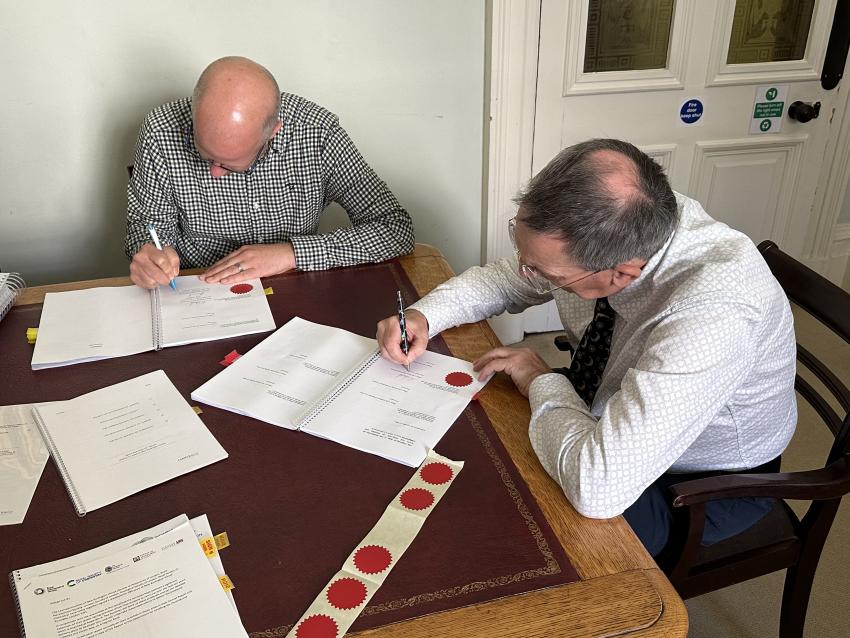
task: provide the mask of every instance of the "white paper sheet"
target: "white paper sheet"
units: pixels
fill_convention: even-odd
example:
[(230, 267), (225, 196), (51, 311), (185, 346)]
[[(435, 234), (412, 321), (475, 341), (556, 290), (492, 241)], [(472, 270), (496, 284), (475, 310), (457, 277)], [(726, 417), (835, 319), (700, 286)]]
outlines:
[(80, 513), (91, 511), (168, 480), (226, 458), (227, 454), (163, 372), (159, 370), (86, 394), (71, 400), (37, 405), (33, 411), (49, 449), (58, 453), (57, 465), (64, 469), (79, 500)]
[(46, 293), (31, 365), (33, 370), (135, 354), (151, 350), (153, 346), (150, 292), (136, 286), (104, 287), (57, 293)]
[(167, 347), (269, 331), (276, 328), (260, 279), (253, 279), (237, 285), (208, 284), (201, 281), (195, 276), (176, 277), (176, 291), (167, 286), (159, 286), (159, 293), (163, 347)]
[(0, 406), (0, 525), (17, 524), (23, 522), (49, 455), (36, 426), (31, 411), (33, 405), (14, 405), (12, 406)]
[(49, 638), (80, 638), (92, 636), (131, 638), (202, 636), (248, 637), (239, 619), (223, 590), (215, 573), (196, 540), (195, 533), (187, 521), (147, 542), (124, 548), (86, 563), (76, 563), (63, 571), (24, 580), (20, 571), (12, 574), (27, 635)]
[(375, 341), (346, 331), (314, 323), (295, 317), (220, 373), (194, 391), (190, 396), (194, 400), (242, 414), (289, 429), (296, 429), (295, 418), (309, 405), (325, 394), (352, 369), (371, 355), (375, 349)]
[(301, 427), (303, 431), (413, 467), (421, 464), (429, 449), (434, 448), (476, 394), (484, 385), (473, 371), (471, 363), (437, 353), (427, 351), (411, 364), (409, 373), (404, 367), (377, 356), (357, 377), (353, 379), (320, 412)]

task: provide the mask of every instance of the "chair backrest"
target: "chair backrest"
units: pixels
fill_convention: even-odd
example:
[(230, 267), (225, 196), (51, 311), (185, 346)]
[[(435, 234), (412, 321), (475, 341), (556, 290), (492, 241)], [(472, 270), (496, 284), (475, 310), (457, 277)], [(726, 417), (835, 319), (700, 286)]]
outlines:
[[(768, 240), (760, 243), (758, 248), (776, 278), (791, 301), (809, 313), (835, 334), (850, 345), (850, 294), (780, 250), (776, 244)], [(807, 400), (826, 423), (836, 438), (826, 463), (832, 462), (850, 450), (850, 390), (824, 363), (808, 350), (798, 343), (798, 362), (803, 365), (828, 389), (846, 414), (842, 419), (823, 395), (798, 374), (795, 385), (798, 392)]]

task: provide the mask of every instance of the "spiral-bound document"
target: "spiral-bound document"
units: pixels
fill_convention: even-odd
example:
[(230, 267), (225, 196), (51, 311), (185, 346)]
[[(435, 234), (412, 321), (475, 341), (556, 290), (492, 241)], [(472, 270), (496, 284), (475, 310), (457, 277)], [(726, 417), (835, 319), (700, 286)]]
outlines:
[(225, 592), (219, 579), (221, 563), (208, 559), (197, 540), (198, 531), (210, 527), (205, 516), (190, 520), (183, 515), (155, 527), (75, 556), (11, 572), (9, 581), (16, 604), (21, 635), (43, 638), (134, 637), (182, 638), (186, 636), (247, 637), (234, 605)]
[(195, 276), (176, 277), (177, 291), (163, 285), (150, 291), (134, 286), (106, 287), (46, 294), (31, 366), (34, 370), (130, 355), (163, 348), (275, 330), (275, 324), (260, 279), (255, 279), (233, 285), (203, 283)]
[(20, 291), (26, 287), (24, 279), (17, 273), (0, 273), (0, 321), (5, 316), (14, 304)]
[(242, 414), (289, 429), (296, 429), (414, 467), (421, 463), (429, 449), (434, 447), (485, 383), (478, 381), (470, 362), (428, 351), (412, 363), (409, 369), (380, 357), (376, 341), (341, 329), (314, 323), (296, 317), (191, 394), (194, 400)]
[(36, 405), (31, 412), (77, 512), (81, 516), (141, 491), (226, 458), (226, 453), (162, 370), (158, 370), (69, 400)]

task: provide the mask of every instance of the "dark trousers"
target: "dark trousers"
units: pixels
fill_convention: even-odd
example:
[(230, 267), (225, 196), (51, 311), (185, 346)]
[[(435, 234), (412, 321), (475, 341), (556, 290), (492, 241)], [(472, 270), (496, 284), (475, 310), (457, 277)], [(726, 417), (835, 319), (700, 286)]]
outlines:
[[(665, 473), (644, 491), (635, 503), (622, 514), (651, 555), (655, 557), (664, 549), (673, 534), (681, 532), (675, 528), (672, 503), (673, 497), (669, 490), (670, 485), (690, 480), (730, 473), (721, 471), (684, 474)], [(705, 511), (706, 519), (702, 545), (708, 546), (731, 537), (751, 527), (772, 509), (776, 499), (764, 498), (734, 498), (706, 502)], [(740, 473), (767, 473), (778, 472), (780, 467), (780, 456), (771, 461)]]

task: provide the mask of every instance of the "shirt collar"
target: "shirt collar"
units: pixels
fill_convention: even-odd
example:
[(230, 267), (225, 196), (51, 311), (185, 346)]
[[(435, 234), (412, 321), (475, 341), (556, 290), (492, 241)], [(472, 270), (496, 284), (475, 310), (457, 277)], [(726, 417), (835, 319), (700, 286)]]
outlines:
[(652, 300), (651, 292), (655, 283), (655, 276), (660, 272), (664, 258), (672, 242), (679, 231), (682, 217), (680, 210), (679, 220), (676, 227), (659, 250), (652, 255), (643, 268), (639, 277), (619, 292), (608, 297), (608, 303), (618, 315), (628, 320), (642, 311)]

